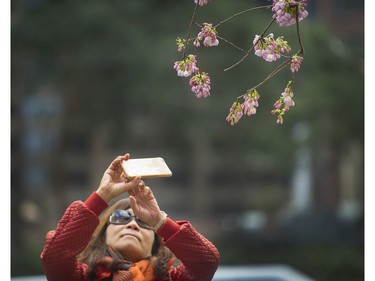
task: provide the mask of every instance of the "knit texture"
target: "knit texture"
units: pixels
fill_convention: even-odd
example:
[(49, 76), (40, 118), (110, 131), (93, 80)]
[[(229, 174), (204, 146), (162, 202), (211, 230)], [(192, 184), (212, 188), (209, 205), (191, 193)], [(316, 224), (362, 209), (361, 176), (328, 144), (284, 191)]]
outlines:
[[(91, 210), (81, 201), (75, 201), (68, 207), (56, 228), (56, 229), (47, 233), (45, 245), (41, 255), (44, 271), (48, 281), (83, 281), (88, 280), (88, 269), (87, 265), (82, 263), (77, 260), (76, 256), (84, 250), (99, 222), (97, 214)], [(214, 274), (217, 269), (219, 262), (219, 253), (213, 244), (195, 230), (189, 222), (185, 221), (172, 221), (163, 226), (164, 230), (168, 235), (164, 241), (165, 245), (174, 253), (177, 259), (181, 261), (181, 264), (175, 267), (171, 267), (168, 273), (168, 280), (179, 281), (207, 281), (212, 280)], [(176, 223), (180, 226), (177, 232), (175, 226), (171, 231), (164, 229)]]

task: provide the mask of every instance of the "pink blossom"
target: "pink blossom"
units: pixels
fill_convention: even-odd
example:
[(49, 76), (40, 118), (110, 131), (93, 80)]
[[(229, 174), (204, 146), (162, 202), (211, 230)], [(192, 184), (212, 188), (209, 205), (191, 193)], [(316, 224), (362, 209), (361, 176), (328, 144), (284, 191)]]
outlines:
[(307, 0), (273, 0), (273, 5), (272, 10), (274, 13), (273, 18), (275, 18), (277, 23), (281, 26), (288, 26), (292, 25), (296, 23), (296, 18), (297, 8), (298, 10), (298, 21), (300, 21), (307, 17), (308, 13), (305, 9), (305, 8), (307, 4)]
[(298, 71), (301, 65), (303, 58), (302, 56), (297, 55), (293, 55), (292, 59), (291, 60), (290, 68), (293, 73)]
[(291, 107), (295, 105), (294, 101), (293, 101), (291, 96), (286, 96), (283, 101), (286, 107), (289, 109), (289, 107)]
[(204, 40), (202, 44), (206, 47), (216, 46), (220, 43), (219, 42), (217, 38), (217, 32), (215, 28), (215, 27), (212, 26), (212, 24), (206, 23), (204, 23), (202, 28), (194, 42), (194, 45), (197, 47), (201, 46), (199, 41)]
[(195, 93), (197, 98), (205, 98), (209, 96), (210, 96), (210, 78), (207, 73), (203, 72), (202, 73), (198, 73), (196, 74), (191, 78), (189, 83), (191, 87), (191, 91)]
[(198, 48), (200, 47), (200, 40), (199, 42), (198, 38), (195, 38), (194, 42), (193, 40), (193, 45)]
[(195, 55), (190, 54), (190, 55), (185, 58), (184, 60), (180, 61), (176, 61), (174, 64), (174, 68), (177, 72), (177, 75), (182, 77), (186, 77), (190, 76), (194, 73), (200, 70), (199, 69), (196, 65), (197, 61), (197, 60)]
[(283, 115), (279, 114), (281, 115), (278, 115), (276, 123), (277, 121), (277, 124), (283, 124)]
[(218, 39), (215, 37), (217, 36), (213, 37), (207, 36), (204, 40), (203, 45), (206, 47), (217, 46), (219, 43)]
[(288, 42), (283, 39), (283, 37), (278, 37), (275, 41), (273, 33), (270, 33), (268, 36), (264, 37), (260, 37), (259, 35), (255, 35), (255, 37), (253, 41), (254, 47), (255, 55), (263, 58), (265, 61), (270, 62), (274, 61), (280, 58), (282, 53), (286, 52), (290, 52), (291, 48), (289, 47)]
[(258, 103), (260, 96), (256, 90), (257, 89), (253, 89), (253, 90), (247, 93), (247, 94), (243, 96), (244, 102), (241, 106), (243, 113), (249, 116), (256, 114), (256, 108), (257, 108), (259, 104)]
[(200, 6), (203, 6), (208, 4), (208, 0), (194, 0), (194, 2)]
[(227, 117), (226, 116), (226, 121), (228, 121), (232, 126), (239, 122), (239, 121), (243, 115), (243, 110), (242, 112), (241, 104), (237, 101), (233, 103), (230, 109), (230, 111)]
[(293, 98), (294, 95), (291, 88), (291, 81), (290, 84), (288, 82), (288, 86), (285, 88), (283, 93), (281, 94), (283, 99), (284, 107), (286, 110), (290, 110), (288, 109), (296, 104), (295, 103), (292, 98)]
[(274, 103), (274, 108), (276, 108), (270, 112), (273, 114), (278, 114), (277, 120), (277, 124), (282, 124), (283, 122), (283, 117), (285, 114), (290, 108), (291, 107), (295, 105), (295, 103), (293, 99), (292, 99), (294, 94), (293, 93), (292, 88), (293, 84), (292, 81), (289, 81), (286, 88), (285, 88), (283, 93), (282, 93), (280, 98)]
[(256, 110), (259, 104), (258, 103), (260, 96), (256, 89), (251, 89), (243, 96), (244, 102), (241, 104), (238, 100), (234, 102), (226, 119), (232, 126), (237, 123), (238, 123), (244, 114), (250, 116), (256, 114)]
[(280, 109), (283, 103), (281, 103), (283, 102), (279, 100), (275, 102), (274, 105), (274, 106), (276, 109)]

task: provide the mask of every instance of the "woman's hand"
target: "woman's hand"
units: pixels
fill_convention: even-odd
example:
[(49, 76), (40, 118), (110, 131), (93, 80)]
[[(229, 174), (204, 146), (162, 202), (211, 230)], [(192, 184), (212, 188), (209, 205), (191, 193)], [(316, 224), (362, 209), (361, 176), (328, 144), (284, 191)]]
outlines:
[(140, 181), (138, 185), (134, 188), (128, 192), (130, 200), (131, 207), (135, 215), (143, 221), (153, 227), (161, 220), (163, 216), (161, 212), (157, 202), (150, 188), (142, 181)]
[(99, 187), (96, 191), (101, 198), (108, 203), (113, 199), (122, 194), (131, 190), (137, 186), (140, 182), (140, 177), (137, 177), (130, 181), (130, 180), (124, 177), (123, 171), (120, 163), (124, 160), (128, 160), (130, 157), (129, 152), (123, 156), (119, 156), (114, 160), (112, 162), (107, 169), (104, 174), (100, 183)]

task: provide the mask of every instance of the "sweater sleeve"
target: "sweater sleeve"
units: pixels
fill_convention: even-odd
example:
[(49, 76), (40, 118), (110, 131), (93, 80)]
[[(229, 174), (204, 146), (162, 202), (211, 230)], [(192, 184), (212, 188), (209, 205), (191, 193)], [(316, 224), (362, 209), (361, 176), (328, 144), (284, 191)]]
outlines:
[(94, 192), (84, 203), (81, 201), (75, 201), (67, 208), (63, 216), (59, 222), (55, 230), (49, 231), (46, 236), (45, 246), (41, 254), (41, 258), (46, 276), (49, 281), (59, 281), (66, 280), (79, 281), (86, 280), (87, 266), (76, 259), (76, 256), (83, 251), (89, 242), (93, 233), (99, 222), (98, 216), (107, 206), (105, 202)]
[(165, 244), (181, 262), (181, 265), (171, 269), (170, 274), (172, 280), (181, 281), (207, 281), (212, 280), (213, 277), (218, 267), (220, 259), (220, 255), (216, 247), (207, 239), (202, 235), (187, 221), (179, 221), (175, 222), (169, 218), (163, 227), (157, 232), (163, 237)]

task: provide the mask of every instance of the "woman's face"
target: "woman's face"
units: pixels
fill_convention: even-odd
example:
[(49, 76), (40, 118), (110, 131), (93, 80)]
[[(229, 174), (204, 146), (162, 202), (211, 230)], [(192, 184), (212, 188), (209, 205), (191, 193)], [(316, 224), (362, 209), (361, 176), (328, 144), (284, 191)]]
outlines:
[[(133, 217), (130, 222), (126, 224), (109, 224), (106, 231), (106, 244), (119, 251), (127, 261), (135, 262), (145, 258), (151, 256), (151, 253), (154, 240), (154, 234), (153, 230), (140, 227), (137, 223)], [(132, 212), (129, 208), (128, 210)]]

